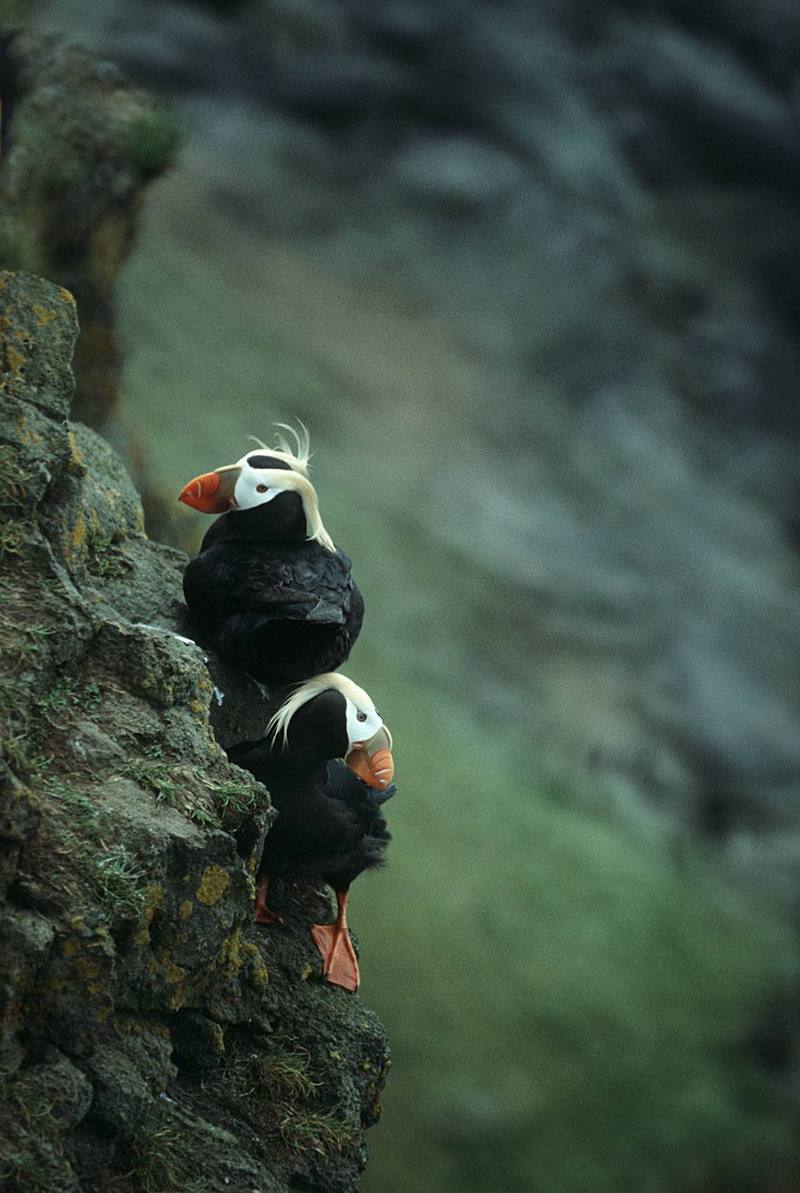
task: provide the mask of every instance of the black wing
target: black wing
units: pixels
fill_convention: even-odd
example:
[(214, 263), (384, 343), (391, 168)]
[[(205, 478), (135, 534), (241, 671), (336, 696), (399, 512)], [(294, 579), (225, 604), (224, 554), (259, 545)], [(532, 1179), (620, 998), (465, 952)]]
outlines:
[(347, 766), (337, 760), (328, 763), (325, 793), (334, 806), (347, 810), (356, 836), (350, 848), (343, 848), (319, 868), (324, 880), (336, 890), (346, 890), (355, 878), (365, 870), (379, 867), (385, 863), (384, 853), (391, 839), (380, 806), (397, 791), (393, 786), (385, 791), (379, 791), (362, 782)]
[(330, 553), (316, 543), (286, 544), (258, 544), (228, 540), (209, 547), (187, 566), (184, 576), (184, 592), (191, 617), (200, 635), (229, 661), (262, 682), (273, 684), (295, 683), (322, 672), (335, 670), (347, 657), (359, 633), (363, 617), (363, 601), (350, 576), (350, 561), (342, 552)]
[(365, 783), (344, 763), (338, 760), (330, 760), (327, 765), (327, 774), (325, 788), (326, 796), (344, 803), (356, 814), (362, 816), (365, 832), (369, 827), (375, 809), (396, 794), (398, 788), (393, 784), (384, 789), (373, 788)]
[[(371, 857), (362, 860), (365, 837), (361, 819), (342, 803), (328, 798), (321, 790), (311, 787), (289, 794), (279, 789), (273, 792), (273, 801), (279, 815), (267, 835), (259, 869), (259, 875), (291, 876), (296, 879), (319, 877), (332, 873), (357, 873), (371, 865), (380, 864)], [(355, 868), (352, 860), (357, 857)]]
[(256, 612), (283, 619), (342, 625), (346, 622), (356, 591), (351, 578), (349, 560), (341, 553), (333, 554), (314, 544), (305, 543), (294, 549), (226, 542), (214, 545), (190, 562), (184, 573), (184, 594), (191, 613), (206, 625), (218, 625), (233, 613)]

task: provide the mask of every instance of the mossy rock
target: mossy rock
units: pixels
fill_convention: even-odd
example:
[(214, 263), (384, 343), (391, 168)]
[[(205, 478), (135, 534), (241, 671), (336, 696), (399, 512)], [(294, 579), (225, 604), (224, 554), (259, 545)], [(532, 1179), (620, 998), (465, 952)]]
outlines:
[[(0, 436), (0, 488), (17, 537), (2, 557), (0, 724), (3, 752), (0, 774), (0, 886), (8, 899), (1, 923), (0, 1062), (8, 1080), (0, 1101), (0, 1171), (10, 1189), (187, 1191), (313, 1188), (355, 1193), (365, 1158), (363, 1128), (374, 1120), (387, 1060), (383, 1031), (356, 998), (323, 983), (308, 924), (330, 916), (330, 901), (312, 888), (276, 885), (286, 924), (272, 933), (251, 922), (257, 852), (273, 817), (266, 790), (228, 761), (214, 734), (227, 743), (262, 732), (269, 707), (259, 689), (180, 636), (182, 555), (146, 539), (138, 496), (116, 454), (94, 433), (67, 420), (76, 314), (69, 295), (36, 277), (0, 273), (0, 399), (5, 426)], [(54, 1111), (43, 1124), (35, 1111), (45, 1080), (52, 1086)], [(212, 1156), (199, 1176), (197, 1155)], [(33, 1108), (20, 1116), (20, 1098)]]

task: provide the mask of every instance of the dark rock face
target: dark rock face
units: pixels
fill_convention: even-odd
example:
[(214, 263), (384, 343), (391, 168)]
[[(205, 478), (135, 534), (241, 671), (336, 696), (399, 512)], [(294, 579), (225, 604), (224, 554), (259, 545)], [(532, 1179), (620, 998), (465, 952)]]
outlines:
[(235, 738), (237, 723), (257, 726), (260, 695), (253, 685), (225, 672), (225, 696), (215, 692), (200, 649), (174, 634), (184, 556), (145, 539), (137, 496), (112, 450), (85, 427), (67, 422), (72, 385), (69, 360), (77, 328), (72, 295), (30, 275), (0, 273), (0, 480), (2, 577), (0, 723), (4, 753), (0, 780), (0, 890), (4, 899), (0, 986), (0, 1168), (5, 1188), (30, 1191), (169, 1190), (354, 1190), (365, 1158), (362, 1129), (375, 1121), (388, 1056), (382, 1027), (354, 998), (323, 984), (306, 925), (329, 911), (324, 897), (309, 888), (276, 888), (285, 926), (267, 933), (253, 928), (251, 917), (256, 850), (271, 819), (268, 795), (249, 775), (230, 765), (209, 728), (209, 705), (214, 702), (222, 733)]

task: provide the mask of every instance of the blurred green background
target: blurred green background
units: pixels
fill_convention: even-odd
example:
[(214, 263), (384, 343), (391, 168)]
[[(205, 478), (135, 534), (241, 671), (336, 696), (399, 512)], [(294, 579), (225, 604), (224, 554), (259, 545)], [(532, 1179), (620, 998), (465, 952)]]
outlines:
[(95, 419), (147, 478), (152, 534), (193, 551), (207, 524), (173, 502), (187, 478), (240, 457), (251, 434), (269, 440), (273, 421), (301, 418), (312, 432), (313, 474), (327, 528), (351, 557), (366, 603), (365, 631), (344, 670), (369, 690), (395, 734), (398, 794), (387, 810), (394, 837), (388, 870), (359, 880), (350, 905), (362, 952), (363, 998), (387, 1022), (395, 1059), (364, 1185), (373, 1193), (789, 1191), (798, 1179), (796, 950), (799, 728), (797, 281), (800, 250), (796, 140), (799, 25), (788, 4), (668, 3), (361, 3), (357, 0), (257, 0), (235, 5), (42, 2), (27, 6), (30, 28), (67, 37), (118, 63), (172, 107), (183, 139), (173, 166), (146, 193), (133, 249), (113, 292), (122, 356), (120, 398)]

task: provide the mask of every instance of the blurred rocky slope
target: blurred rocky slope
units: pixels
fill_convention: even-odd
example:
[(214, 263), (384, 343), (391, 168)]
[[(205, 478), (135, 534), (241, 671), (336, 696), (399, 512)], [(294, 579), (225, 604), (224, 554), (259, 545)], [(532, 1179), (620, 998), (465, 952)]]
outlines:
[[(71, 30), (174, 99), (189, 129), (184, 168), (162, 192), (151, 221), (153, 268), (167, 238), (219, 268), (217, 288), (194, 276), (204, 302), (232, 303), (231, 328), (246, 314), (265, 364), (272, 344), (308, 358), (317, 387), (349, 396), (327, 410), (280, 375), (259, 376), (247, 330), (228, 343), (233, 368), (188, 378), (199, 405), (223, 391), (229, 435), (237, 433), (235, 407), (258, 434), (264, 405), (311, 416), (344, 472), (356, 467), (375, 516), (416, 543), (402, 558), (419, 595), (414, 606), (384, 597), (385, 618), (414, 668), (440, 686), (442, 670), (488, 719), (517, 709), (524, 692), (533, 741), (552, 744), (555, 764), (636, 783), (660, 810), (750, 850), (753, 820), (769, 831), (794, 824), (800, 755), (796, 671), (800, 624), (797, 602), (798, 365), (796, 305), (800, 224), (796, 213), (798, 117), (789, 7), (775, 0), (753, 12), (732, 0), (697, 11), (685, 4), (390, 3), (377, 6), (357, 0), (262, 0), (233, 7), (113, 1), (100, 15), (63, 0), (38, 8), (40, 23)], [(148, 417), (180, 380), (164, 361), (143, 287), (147, 248), (121, 305), (133, 348), (129, 371), (133, 418)], [(164, 295), (172, 283), (161, 276), (161, 297), (184, 335), (188, 311)], [(161, 425), (166, 445), (179, 430), (182, 406)], [(433, 574), (413, 565), (423, 539)], [(211, 419), (207, 439), (218, 443), (221, 424)]]
[(363, 1128), (373, 1122), (387, 1059), (382, 1028), (357, 1000), (316, 980), (316, 956), (306, 923), (328, 909), (314, 890), (284, 887), (285, 927), (265, 935), (251, 924), (255, 851), (270, 820), (268, 795), (248, 774), (229, 764), (209, 728), (209, 707), (214, 704), (220, 731), (259, 699), (251, 684), (227, 674), (224, 696), (213, 688), (200, 649), (173, 634), (184, 556), (145, 538), (140, 501), (120, 461), (97, 434), (67, 419), (73, 385), (69, 362), (77, 330), (72, 295), (27, 273), (0, 276), (0, 465), (2, 578), (0, 720), (3, 752), (0, 777), (0, 1185), (30, 1193), (213, 1191), (355, 1190), (364, 1161)]

